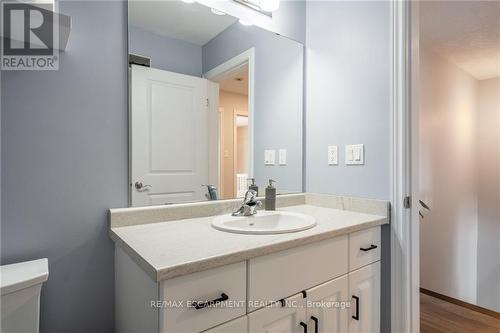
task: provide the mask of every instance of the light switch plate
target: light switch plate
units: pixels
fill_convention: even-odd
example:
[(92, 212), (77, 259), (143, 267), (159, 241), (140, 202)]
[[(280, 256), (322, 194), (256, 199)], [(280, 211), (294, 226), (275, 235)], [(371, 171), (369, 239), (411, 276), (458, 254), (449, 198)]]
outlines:
[(280, 149), (279, 152), (279, 165), (286, 165), (287, 163), (287, 153), (286, 149)]
[(275, 165), (275, 159), (276, 151), (274, 150), (265, 150), (265, 158), (264, 156), (265, 165)]
[(338, 165), (338, 147), (336, 146), (328, 146), (328, 165)]
[(362, 144), (356, 144), (354, 145), (346, 145), (346, 165), (363, 165), (364, 163), (364, 145)]

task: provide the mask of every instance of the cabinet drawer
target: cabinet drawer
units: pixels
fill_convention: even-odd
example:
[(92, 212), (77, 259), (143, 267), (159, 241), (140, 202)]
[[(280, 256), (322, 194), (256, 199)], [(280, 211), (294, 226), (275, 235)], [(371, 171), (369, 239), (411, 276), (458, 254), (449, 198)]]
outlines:
[(248, 329), (248, 318), (245, 314), (245, 316), (233, 320), (229, 322), (213, 328), (203, 332), (204, 333), (247, 333)]
[(264, 256), (248, 260), (248, 311), (261, 307), (263, 302), (280, 300), (301, 291), (347, 273), (348, 267), (348, 242), (347, 235), (315, 243)]
[[(160, 298), (166, 306), (160, 311), (160, 333), (200, 332), (240, 316), (245, 315), (246, 311), (246, 262), (233, 264), (172, 279), (162, 282), (160, 286)], [(206, 302), (227, 297), (227, 301), (217, 306), (203, 306)], [(200, 308), (195, 307), (196, 302)]]
[(372, 228), (352, 233), (349, 236), (349, 271), (351, 271), (379, 260), (381, 255), (381, 234), (380, 227)]

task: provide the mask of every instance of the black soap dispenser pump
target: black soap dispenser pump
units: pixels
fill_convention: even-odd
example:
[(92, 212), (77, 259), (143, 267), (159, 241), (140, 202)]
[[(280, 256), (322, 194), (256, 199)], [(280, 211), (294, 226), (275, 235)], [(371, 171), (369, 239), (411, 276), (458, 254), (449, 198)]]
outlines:
[(254, 190), (257, 194), (258, 196), (259, 189), (257, 185), (255, 183), (255, 178), (249, 178), (250, 181), (251, 179), (251, 183), (248, 188), (250, 190)]
[(275, 180), (269, 179), (269, 184), (266, 188), (265, 193), (265, 210), (273, 211), (276, 210), (276, 189), (273, 185), (274, 182), (275, 184)]

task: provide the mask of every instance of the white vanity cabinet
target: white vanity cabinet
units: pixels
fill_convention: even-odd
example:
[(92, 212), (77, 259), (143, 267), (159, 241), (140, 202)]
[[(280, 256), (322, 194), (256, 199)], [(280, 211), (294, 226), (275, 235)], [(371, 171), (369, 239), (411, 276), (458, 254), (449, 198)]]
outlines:
[(307, 290), (307, 322), (310, 333), (323, 332), (347, 332), (348, 328), (348, 303), (350, 295), (348, 293), (348, 276), (345, 275)]
[(248, 330), (248, 316), (244, 316), (240, 317), (229, 322), (208, 330), (202, 332), (205, 333), (246, 333)]
[(284, 332), (299, 333), (305, 332), (306, 325), (306, 303), (302, 293), (285, 299), (281, 301), (250, 313), (248, 316), (248, 332), (255, 333), (279, 333)]
[(380, 285), (381, 281), (380, 276), (380, 262), (376, 262), (349, 273), (349, 293), (352, 297), (351, 310), (349, 325), (349, 333), (373, 332), (380, 327)]
[[(231, 264), (161, 281), (156, 283), (142, 270), (143, 276), (139, 276), (140, 267), (118, 247), (115, 260), (117, 276), (116, 292), (117, 306), (117, 332), (166, 333), (196, 333), (200, 332), (215, 333), (338, 333), (379, 332), (380, 326), (380, 226), (347, 234)], [(169, 305), (152, 308), (148, 305), (154, 296)], [(210, 301), (225, 300), (228, 306), (210, 306)], [(141, 286), (141, 291), (134, 290), (137, 286)], [(196, 300), (197, 307), (192, 306)]]

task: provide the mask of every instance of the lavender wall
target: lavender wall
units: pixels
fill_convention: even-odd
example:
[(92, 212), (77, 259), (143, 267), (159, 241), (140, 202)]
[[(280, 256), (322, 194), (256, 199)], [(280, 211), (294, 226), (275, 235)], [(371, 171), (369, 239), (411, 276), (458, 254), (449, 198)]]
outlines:
[(137, 27), (129, 26), (129, 53), (133, 53), (151, 58), (151, 67), (183, 74), (201, 77), (202, 73), (202, 47), (198, 45), (170, 37), (162, 36), (153, 33)]
[[(72, 16), (72, 29), (66, 51), (60, 56), (60, 70), (53, 72), (1, 72), (1, 220), (1, 263), (5, 264), (44, 257), (49, 259), (49, 279), (42, 289), (41, 306), (41, 333), (114, 332), (114, 290), (113, 245), (108, 236), (108, 207), (127, 207), (128, 201), (127, 40), (127, 3), (123, 1), (60, 1), (60, 12)], [(291, 23), (296, 15), (290, 15)]]
[[(254, 159), (253, 163), (255, 180), (262, 191), (268, 184), (269, 178), (277, 181), (277, 188), (285, 192), (303, 192), (302, 174), (303, 149), (302, 145), (303, 135), (302, 131), (303, 121), (303, 60), (304, 48), (302, 44), (257, 27), (248, 27), (235, 23), (203, 46), (203, 73), (208, 71), (251, 48), (255, 49), (254, 133), (253, 144)], [(277, 157), (279, 149), (287, 149), (287, 165), (283, 166), (278, 165), (270, 166), (264, 165), (264, 153), (265, 149), (275, 149)]]
[(3, 72), (1, 77), (2, 91), (2, 129), (1, 133), (2, 187), (1, 260), (4, 264), (45, 257), (49, 260), (49, 279), (42, 289), (41, 306), (41, 333), (114, 332), (114, 286), (113, 245), (108, 236), (108, 208), (127, 206), (127, 49), (126, 45), (127, 25), (126, 2), (81, 1), (60, 1), (60, 12), (72, 16), (72, 29), (66, 52), (60, 55), (60, 70), (51, 72)]
[[(306, 191), (379, 199), (389, 199), (391, 186), (390, 165), (391, 129), (391, 57), (392, 53), (391, 36), (391, 9), (390, 2), (380, 1), (307, 1), (306, 53), (306, 172)], [(365, 164), (361, 166), (357, 165), (345, 165), (345, 148), (346, 144), (365, 144)], [(339, 150), (339, 166), (329, 166), (327, 162), (327, 145), (337, 145)]]

